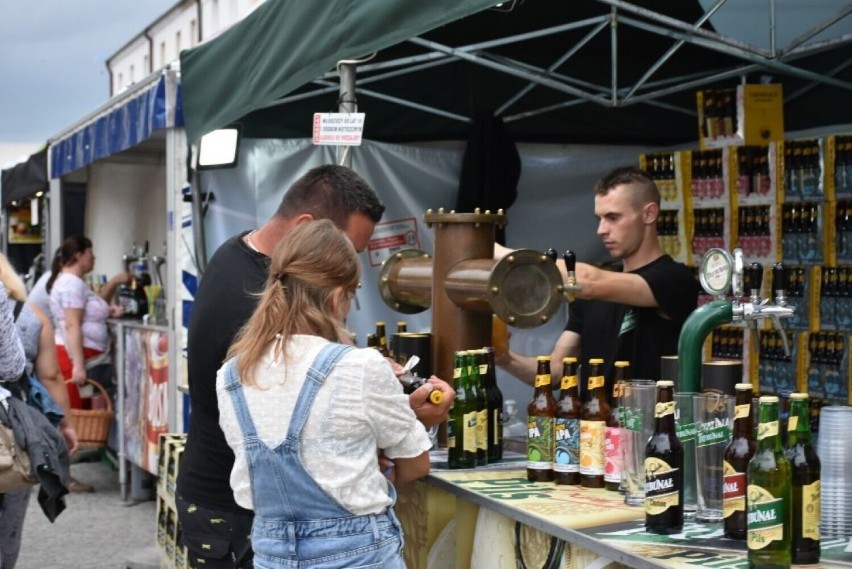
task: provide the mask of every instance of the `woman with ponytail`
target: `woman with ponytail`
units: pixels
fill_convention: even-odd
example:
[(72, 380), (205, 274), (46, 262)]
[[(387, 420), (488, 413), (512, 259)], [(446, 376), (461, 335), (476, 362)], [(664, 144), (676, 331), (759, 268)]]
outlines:
[(256, 569), (276, 569), (309, 560), (304, 566), (319, 567), (334, 559), (334, 566), (367, 566), (403, 568), (401, 527), (392, 509), (397, 495), (392, 482), (380, 471), (379, 450), (394, 463), (392, 478), (397, 484), (420, 478), (429, 472), (428, 450), (431, 443), (387, 361), (375, 350), (350, 347), (343, 323), (360, 279), (360, 263), (353, 245), (330, 220), (304, 222), (291, 230), (274, 252), (266, 285), (254, 314), (238, 334), (216, 382), (221, 427), (236, 458), (230, 481), (237, 504), (255, 512), (251, 541)]
[[(65, 239), (55, 254), (46, 288), (50, 296), (50, 307), (55, 324), (55, 337), (60, 368), (65, 379), (73, 381), (74, 385), (69, 384), (68, 390), (72, 408), (82, 408), (83, 404), (76, 386), (84, 384), (89, 377), (100, 382), (108, 391), (111, 386), (111, 368), (108, 357), (109, 343), (109, 333), (106, 322), (109, 317), (121, 315), (121, 308), (109, 304), (119, 285), (129, 282), (130, 274), (122, 273), (109, 280), (96, 295), (82, 278), (93, 270), (95, 261), (92, 242), (84, 235), (74, 235)], [(99, 368), (97, 373), (86, 373), (95, 367)]]

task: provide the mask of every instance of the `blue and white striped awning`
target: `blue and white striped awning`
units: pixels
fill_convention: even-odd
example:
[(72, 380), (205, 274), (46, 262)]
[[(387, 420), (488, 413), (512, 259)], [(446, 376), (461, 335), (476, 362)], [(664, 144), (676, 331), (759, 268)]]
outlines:
[(57, 137), (49, 141), (50, 155), (50, 177), (54, 179), (90, 164), (97, 160), (128, 149), (150, 138), (156, 130), (171, 127), (183, 127), (183, 119), (179, 74), (172, 70), (166, 70), (152, 76), (116, 97)]

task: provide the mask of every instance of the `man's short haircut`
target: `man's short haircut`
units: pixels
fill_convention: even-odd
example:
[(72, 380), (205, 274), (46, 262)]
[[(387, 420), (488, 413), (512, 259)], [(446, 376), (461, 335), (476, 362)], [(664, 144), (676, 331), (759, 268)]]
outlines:
[(277, 217), (291, 218), (304, 214), (310, 214), (316, 219), (329, 219), (342, 229), (346, 229), (349, 216), (357, 212), (363, 214), (376, 224), (380, 221), (385, 208), (372, 188), (360, 175), (345, 166), (331, 165), (325, 165), (313, 168), (293, 183), (284, 196), (276, 212)]
[(639, 168), (631, 166), (615, 168), (600, 179), (595, 186), (594, 192), (596, 196), (603, 196), (616, 187), (623, 185), (631, 186), (630, 198), (633, 204), (637, 209), (651, 202), (660, 205), (661, 197), (656, 184), (647, 172)]

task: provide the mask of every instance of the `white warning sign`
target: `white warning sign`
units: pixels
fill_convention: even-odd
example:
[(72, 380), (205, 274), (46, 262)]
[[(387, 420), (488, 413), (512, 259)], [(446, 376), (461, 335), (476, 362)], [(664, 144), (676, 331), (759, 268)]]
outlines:
[(365, 117), (365, 113), (315, 113), (313, 121), (313, 145), (351, 145), (356, 146), (361, 144)]
[(385, 259), (402, 249), (419, 248), (419, 237), (415, 218), (406, 218), (378, 224), (367, 247), (371, 267), (380, 266)]

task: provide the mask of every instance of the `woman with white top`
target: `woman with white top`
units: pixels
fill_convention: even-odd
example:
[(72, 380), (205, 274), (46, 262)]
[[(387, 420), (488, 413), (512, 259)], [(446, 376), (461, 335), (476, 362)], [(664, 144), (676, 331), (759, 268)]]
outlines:
[(286, 567), (380, 567), (403, 568), (401, 527), (393, 511), (396, 494), (393, 484), (380, 472), (379, 450), (394, 463), (393, 476), (397, 484), (420, 478), (429, 472), (428, 450), (431, 443), (387, 361), (374, 349), (359, 349), (339, 343), (346, 336), (342, 325), (360, 278), (360, 259), (348, 239), (328, 220), (307, 222), (294, 228), (278, 246), (271, 261), (270, 275), (256, 311), (237, 337), (217, 377), (220, 424), (236, 459), (230, 481), (238, 504), (255, 512), (251, 541), (256, 569), (276, 569)]

